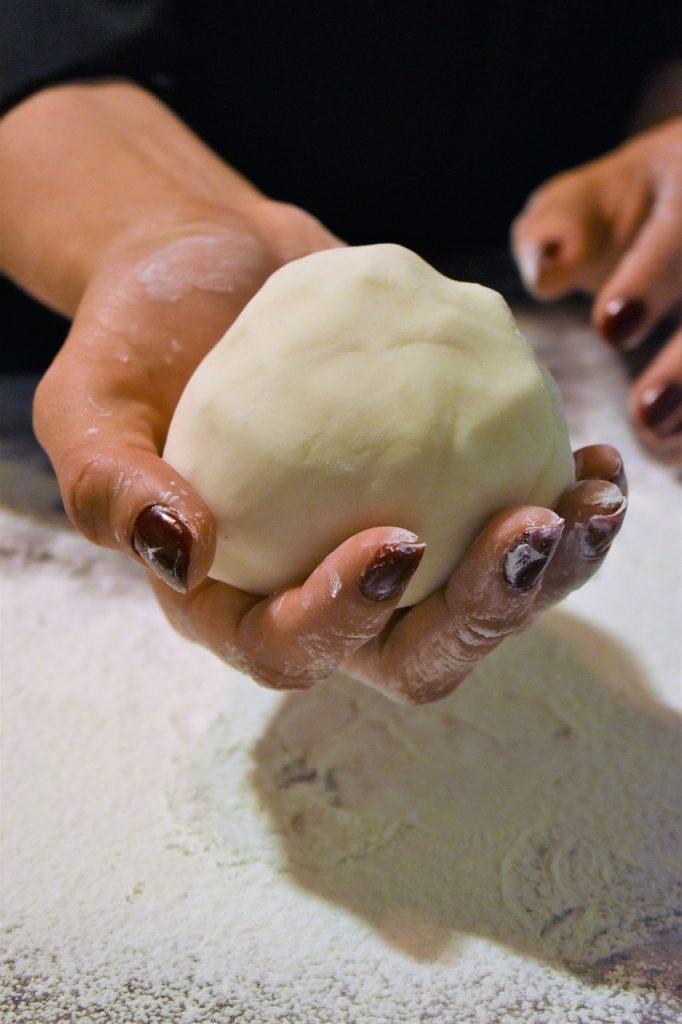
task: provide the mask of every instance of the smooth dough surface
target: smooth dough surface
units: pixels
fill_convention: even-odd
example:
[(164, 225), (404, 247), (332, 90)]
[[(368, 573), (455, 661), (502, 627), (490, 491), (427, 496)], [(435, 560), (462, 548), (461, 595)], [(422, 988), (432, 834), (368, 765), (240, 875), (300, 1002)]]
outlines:
[(551, 507), (574, 476), (573, 461), (557, 388), (521, 334), (504, 299), (494, 290), (445, 278), (412, 252), (393, 243), (323, 251), (289, 263), (272, 275), (193, 374), (179, 402), (169, 430), (164, 458), (198, 491), (216, 517), (218, 538), (212, 577), (262, 596), (307, 576), (324, 557), (352, 534), (373, 526), (394, 526), (414, 531), (428, 544), (425, 557), (400, 604), (414, 604), (444, 583), (470, 541), (495, 511), (522, 503)]

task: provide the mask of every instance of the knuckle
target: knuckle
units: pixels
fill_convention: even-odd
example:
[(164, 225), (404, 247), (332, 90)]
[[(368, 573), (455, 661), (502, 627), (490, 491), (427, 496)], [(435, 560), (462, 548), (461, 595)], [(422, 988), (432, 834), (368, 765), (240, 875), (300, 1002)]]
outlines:
[(270, 633), (267, 640), (262, 632), (246, 632), (242, 629), (240, 639), (244, 651), (248, 652), (250, 661), (247, 671), (260, 683), (273, 689), (307, 689), (328, 678), (337, 667), (341, 658), (337, 643), (329, 641), (328, 636), (322, 637), (304, 630), (300, 632), (288, 630)]
[(461, 660), (465, 665), (479, 660), (483, 655), (496, 646), (506, 637), (512, 634), (519, 626), (519, 616), (510, 614), (496, 619), (478, 619), (470, 616), (459, 624), (457, 633), (458, 645)]
[(450, 695), (468, 674), (474, 666), (464, 662), (453, 652), (447, 657), (441, 657), (435, 662), (431, 659), (421, 658), (417, 661), (403, 667), (402, 671), (391, 676), (388, 689), (389, 695), (399, 702), (407, 705), (416, 706), (434, 703)]
[(76, 527), (91, 541), (102, 544), (107, 542), (109, 530), (111, 485), (121, 471), (113, 457), (107, 453), (76, 449), (69, 454), (62, 462), (59, 474), (67, 514)]
[(268, 217), (271, 233), (277, 240), (280, 257), (287, 260), (337, 244), (338, 240), (333, 236), (315, 216), (300, 207), (286, 202), (269, 200), (268, 205)]
[(272, 208), (275, 213), (289, 229), (302, 232), (322, 227), (321, 223), (315, 216), (296, 204), (283, 201), (272, 201)]
[(418, 685), (409, 682), (396, 692), (396, 697), (401, 703), (411, 706), (423, 706), (439, 702), (449, 696), (462, 680), (465, 674), (458, 673), (454, 678), (449, 678), (446, 682), (441, 679), (426, 684), (422, 683)]
[(305, 690), (309, 689), (321, 681), (321, 677), (309, 671), (304, 671), (300, 673), (293, 673), (280, 670), (261, 665), (250, 665), (247, 670), (253, 679), (260, 685), (266, 688), (279, 691), (300, 690)]

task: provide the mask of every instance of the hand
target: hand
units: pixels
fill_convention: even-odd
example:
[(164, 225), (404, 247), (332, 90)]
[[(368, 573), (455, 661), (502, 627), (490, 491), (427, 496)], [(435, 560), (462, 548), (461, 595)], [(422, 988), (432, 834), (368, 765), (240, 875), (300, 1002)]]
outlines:
[(263, 600), (208, 579), (188, 594), (180, 594), (153, 580), (157, 595), (172, 624), (182, 633), (266, 685), (278, 689), (306, 689), (325, 679), (336, 668), (344, 669), (395, 700), (418, 704), (438, 700), (449, 694), (483, 658), (507, 636), (529, 626), (538, 613), (584, 583), (598, 569), (623, 522), (626, 507), (625, 480), (619, 453), (607, 446), (592, 446), (576, 453), (576, 482), (562, 497), (556, 512), (524, 506), (497, 514), (473, 543), (446, 585), (410, 610), (395, 609), (420, 561), (424, 546), (418, 537), (395, 528), (374, 528), (352, 537), (329, 555), (304, 583), (292, 585)]
[[(615, 151), (583, 167), (556, 176), (533, 193), (511, 230), (513, 250), (526, 285), (539, 299), (554, 299), (576, 289), (594, 296), (593, 319), (595, 329), (607, 341), (623, 351), (637, 346), (660, 320), (677, 310), (682, 296), (682, 118), (642, 134)], [(650, 450), (665, 461), (682, 462), (682, 330), (678, 329), (633, 385), (630, 409), (638, 432)]]
[(341, 243), (304, 211), (260, 199), (238, 212), (194, 203), (190, 214), (186, 206), (161, 231), (155, 223), (138, 223), (132, 236), (125, 234), (106, 252), (86, 286), (66, 342), (37, 388), (34, 405), (34, 428), (55, 469), (67, 513), (74, 524), (89, 540), (144, 560), (169, 585), (183, 592), (204, 578), (212, 563), (215, 545), (214, 517), (193, 489), (160, 456), (173, 411), (192, 372), (271, 273), (289, 258)]
[[(37, 389), (34, 411), (35, 431), (55, 466), (65, 506), (74, 524), (91, 540), (152, 563), (171, 585), (186, 588), (203, 579), (213, 559), (214, 523), (206, 507), (159, 456), (173, 409), (191, 372), (273, 270), (291, 258), (340, 243), (310, 215), (284, 204), (269, 201), (205, 146), (169, 110), (138, 86), (120, 82), (55, 87), (34, 95), (0, 121), (0, 266), (21, 286), (74, 320), (67, 341)], [(161, 520), (171, 532), (172, 565), (163, 544), (149, 544), (149, 507), (158, 505), (174, 513)]]
[[(421, 540), (396, 526), (377, 527), (350, 538), (307, 579), (263, 600), (207, 578), (215, 546), (215, 523), (200, 497), (160, 456), (172, 412), (191, 372), (269, 274), (288, 259), (341, 243), (304, 211), (266, 200), (194, 139), (160, 104), (132, 86), (118, 86), (62, 88), (32, 101), (3, 127), (3, 158), (9, 166), (2, 213), (11, 224), (3, 265), (26, 287), (75, 318), (63, 349), (40, 384), (35, 401), (35, 428), (55, 467), (67, 511), (77, 527), (94, 542), (120, 550), (146, 566), (163, 609), (178, 630), (266, 684), (280, 688), (305, 688), (342, 666), (396, 699), (421, 702), (445, 696), (502, 637), (527, 625), (541, 608), (578, 586), (598, 568), (623, 518), (622, 467), (618, 454), (605, 446), (584, 450), (577, 458), (579, 483), (567, 491), (557, 511), (524, 507), (498, 514), (470, 548), (447, 586), (406, 613), (393, 613), (424, 551)], [(88, 168), (88, 177), (59, 176), (59, 167), (35, 152), (49, 143), (56, 123), (59, 152), (71, 129), (76, 166)], [(59, 199), (52, 218), (33, 199), (34, 179), (47, 167), (52, 178), (49, 193)]]
[(118, 549), (146, 565), (158, 599), (176, 629), (269, 686), (304, 689), (342, 667), (394, 698), (420, 703), (447, 695), (503, 637), (528, 625), (539, 610), (583, 583), (597, 569), (621, 524), (625, 508), (621, 460), (614, 450), (600, 445), (577, 455), (577, 483), (563, 497), (557, 511), (524, 507), (498, 514), (471, 547), (446, 587), (406, 613), (394, 611), (425, 549), (419, 538), (397, 527), (377, 527), (352, 537), (320, 565), (310, 578), (263, 600), (207, 578), (214, 554), (215, 528), (212, 515), (195, 491), (160, 456), (169, 422), (183, 386), (199, 361), (273, 269), (291, 255), (339, 243), (313, 219), (295, 209), (259, 200), (241, 217), (220, 209), (195, 211), (197, 219), (175, 224), (171, 233), (137, 227), (134, 238), (125, 237), (107, 253), (86, 288), (67, 341), (39, 387), (35, 405), (36, 430), (56, 469), (66, 507), (75, 525), (94, 542)]

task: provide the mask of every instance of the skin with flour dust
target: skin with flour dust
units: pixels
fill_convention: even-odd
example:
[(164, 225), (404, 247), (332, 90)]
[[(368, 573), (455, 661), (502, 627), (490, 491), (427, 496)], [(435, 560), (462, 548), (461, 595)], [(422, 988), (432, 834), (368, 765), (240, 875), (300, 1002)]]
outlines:
[[(502, 636), (525, 627), (540, 609), (590, 578), (623, 519), (622, 465), (617, 454), (602, 445), (579, 455), (578, 482), (556, 510), (529, 508), (501, 513), (474, 544), (449, 585), (438, 595), (398, 619), (392, 613), (419, 559), (419, 538), (394, 543), (397, 524), (352, 538), (304, 583), (294, 585), (274, 601), (262, 601), (207, 581), (215, 540), (213, 518), (199, 497), (159, 458), (172, 412), (191, 371), (272, 271), (291, 258), (341, 243), (305, 212), (267, 199), (201, 143), (165, 106), (138, 87), (124, 82), (58, 86), (39, 92), (12, 110), (0, 125), (3, 144), (3, 268), (28, 291), (75, 319), (69, 338), (37, 390), (35, 430), (54, 463), (70, 518), (89, 539), (143, 561), (155, 575), (155, 588), (169, 617), (183, 632), (272, 686), (299, 688), (314, 684), (331, 665), (341, 665), (397, 698), (420, 703), (444, 695)], [(588, 169), (538, 194), (517, 224), (515, 241), (538, 293), (550, 282), (549, 265), (577, 268), (561, 278), (561, 286), (598, 290), (607, 266), (631, 266), (627, 290), (650, 290), (644, 266), (673, 263), (679, 250), (668, 246), (659, 211), (678, 217), (674, 174), (663, 162), (662, 132), (680, 131), (673, 121), (621, 154), (653, 202), (637, 207), (641, 261), (632, 264), (633, 232), (617, 233), (624, 207), (615, 188), (606, 203), (605, 177)], [(600, 240), (602, 259), (587, 279), (579, 275), (587, 249), (574, 256), (558, 227), (556, 209), (571, 225), (586, 204), (612, 225), (613, 244)], [(544, 552), (544, 567), (530, 588), (510, 582), (504, 568), (515, 544)], [(41, 169), (63, 166), (50, 155), (68, 145), (93, 186), (84, 192), (72, 170), (52, 178), (50, 190), (40, 183)], [(668, 307), (672, 293), (667, 286), (651, 302), (642, 329)], [(394, 672), (408, 645), (413, 654), (414, 684)], [(48, 212), (36, 217), (35, 190), (55, 199)], [(672, 413), (662, 426), (672, 432), (661, 442), (666, 451), (676, 443), (676, 421)], [(558, 527), (556, 514), (566, 522), (554, 550), (547, 547), (547, 531)], [(675, 385), (672, 361), (666, 378), (650, 376), (647, 387)], [(619, 181), (620, 164), (610, 162), (603, 175)], [(157, 387), (159, 364), (164, 368), (164, 388)], [(167, 152), (174, 153), (173, 174), (168, 173)], [(444, 649), (453, 652), (442, 676)], [(588, 236), (590, 255), (598, 242)], [(539, 568), (543, 558), (526, 560)]]

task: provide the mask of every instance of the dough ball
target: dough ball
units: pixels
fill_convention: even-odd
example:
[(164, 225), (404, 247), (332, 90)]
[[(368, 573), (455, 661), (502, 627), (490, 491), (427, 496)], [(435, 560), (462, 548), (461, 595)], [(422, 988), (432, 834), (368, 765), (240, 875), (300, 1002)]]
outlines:
[(519, 331), (502, 296), (486, 287), (447, 279), (410, 251), (393, 243), (328, 250), (294, 261), (274, 273), (196, 370), (183, 393), (170, 426), (164, 457), (199, 492), (216, 517), (218, 541), (211, 576), (261, 596), (306, 577), (329, 552), (354, 533), (377, 525), (414, 530), (427, 544), (427, 552), (401, 603), (414, 604), (444, 583), (472, 538), (497, 510), (523, 503), (552, 507), (573, 476), (573, 460), (556, 387)]

